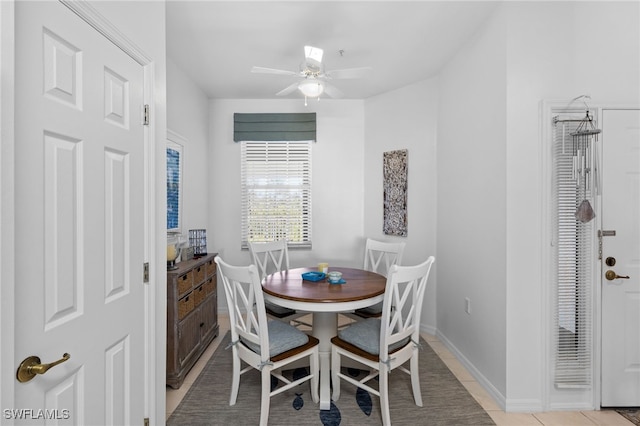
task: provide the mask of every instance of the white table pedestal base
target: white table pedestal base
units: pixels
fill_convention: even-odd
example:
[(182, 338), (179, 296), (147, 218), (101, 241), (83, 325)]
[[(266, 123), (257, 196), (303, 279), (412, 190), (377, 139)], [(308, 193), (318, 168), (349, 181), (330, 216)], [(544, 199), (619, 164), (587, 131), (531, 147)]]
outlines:
[(331, 353), (331, 338), (337, 335), (337, 324), (338, 314), (331, 312), (313, 312), (313, 329), (312, 333), (314, 337), (318, 338), (319, 342), (320, 392), (320, 410), (329, 410), (331, 401), (330, 371)]

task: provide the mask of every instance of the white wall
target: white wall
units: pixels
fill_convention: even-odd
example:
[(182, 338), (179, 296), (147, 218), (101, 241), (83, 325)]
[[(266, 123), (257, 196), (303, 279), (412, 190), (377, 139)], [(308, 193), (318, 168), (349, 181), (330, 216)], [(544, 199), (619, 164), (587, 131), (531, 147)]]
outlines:
[(206, 228), (208, 224), (208, 191), (209, 183), (208, 179), (209, 123), (209, 100), (205, 93), (172, 61), (167, 59), (167, 128), (185, 138), (183, 150), (184, 161), (183, 166), (182, 234), (188, 239), (188, 230)]
[[(505, 26), (503, 14), (497, 12), (452, 60), (441, 73), (437, 155), (438, 174), (437, 205), (437, 257), (438, 261), (437, 322), (439, 335), (476, 374), (477, 378), (500, 395), (506, 395), (506, 225), (506, 64)], [(465, 313), (465, 297), (471, 301), (471, 314)]]
[[(240, 220), (240, 144), (233, 142), (233, 114), (237, 112), (244, 113), (275, 112), (317, 112), (317, 141), (312, 148), (312, 204), (313, 208), (312, 249), (290, 250), (291, 267), (312, 266), (323, 260), (331, 265), (360, 266), (364, 260), (363, 207), (362, 191), (364, 184), (364, 114), (363, 101), (323, 99), (319, 101), (310, 101), (308, 107), (304, 107), (303, 99), (285, 100), (210, 100), (210, 120), (208, 169), (209, 195), (209, 215), (207, 228), (208, 248), (210, 252), (217, 252), (230, 264), (245, 265), (250, 263), (249, 251), (240, 249)], [(218, 291), (220, 308), (227, 309), (221, 287)]]
[[(406, 242), (402, 265), (414, 265), (424, 261), (428, 256), (436, 254), (436, 146), (438, 83), (437, 79), (431, 79), (365, 100), (364, 189), (364, 235), (381, 241)], [(408, 233), (407, 237), (388, 236), (383, 234), (383, 152), (401, 149), (408, 149), (408, 188), (407, 203)], [(436, 281), (438, 258), (431, 272), (423, 306), (421, 329), (434, 334), (436, 329)]]

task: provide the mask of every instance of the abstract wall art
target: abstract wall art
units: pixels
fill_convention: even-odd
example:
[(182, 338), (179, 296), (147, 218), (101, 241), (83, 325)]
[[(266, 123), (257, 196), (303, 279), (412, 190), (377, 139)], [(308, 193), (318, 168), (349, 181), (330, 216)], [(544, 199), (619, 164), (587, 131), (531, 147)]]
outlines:
[(401, 150), (389, 151), (383, 153), (383, 187), (384, 197), (383, 231), (385, 235), (407, 236), (407, 181), (408, 159), (408, 149)]

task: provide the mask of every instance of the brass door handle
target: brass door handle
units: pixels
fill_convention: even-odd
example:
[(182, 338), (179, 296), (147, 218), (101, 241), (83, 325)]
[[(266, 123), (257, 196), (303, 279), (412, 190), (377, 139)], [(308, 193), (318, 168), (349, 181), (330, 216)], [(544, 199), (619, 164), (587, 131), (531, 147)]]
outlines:
[(605, 274), (605, 278), (608, 280), (621, 279), (628, 279), (631, 277), (627, 276), (621, 276), (617, 274), (612, 270), (608, 270)]
[(17, 379), (20, 383), (29, 381), (38, 374), (45, 374), (49, 369), (70, 359), (70, 355), (66, 352), (62, 357), (62, 358), (54, 362), (47, 364), (41, 364), (40, 358), (36, 356), (31, 356), (22, 361), (17, 371)]

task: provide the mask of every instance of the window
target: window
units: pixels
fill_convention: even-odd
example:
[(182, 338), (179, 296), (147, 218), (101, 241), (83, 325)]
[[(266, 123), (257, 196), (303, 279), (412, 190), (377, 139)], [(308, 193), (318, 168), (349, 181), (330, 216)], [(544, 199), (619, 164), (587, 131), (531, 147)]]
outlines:
[(311, 247), (311, 141), (241, 141), (242, 238), (241, 242), (242, 248), (248, 248), (248, 242), (274, 241), (281, 239), (287, 240), (289, 247)]
[[(597, 160), (593, 163), (579, 161), (584, 157), (597, 159), (595, 143), (585, 146), (575, 144), (571, 133), (575, 132), (581, 117), (570, 116), (556, 121), (553, 127), (553, 193), (554, 197), (553, 220), (554, 228), (553, 232), (555, 268), (554, 297), (555, 301), (554, 314), (555, 377), (554, 381), (556, 388), (590, 388), (592, 381), (592, 345), (593, 323), (592, 318), (593, 282), (595, 260), (594, 239), (594, 220), (584, 221), (578, 220), (576, 213), (584, 200), (595, 201), (588, 190), (593, 184), (597, 186), (592, 173), (586, 182), (580, 177), (583, 169), (595, 171)], [(589, 169), (589, 164), (596, 165)]]

